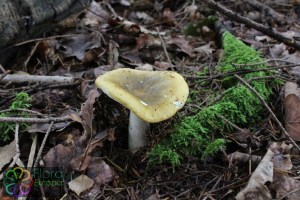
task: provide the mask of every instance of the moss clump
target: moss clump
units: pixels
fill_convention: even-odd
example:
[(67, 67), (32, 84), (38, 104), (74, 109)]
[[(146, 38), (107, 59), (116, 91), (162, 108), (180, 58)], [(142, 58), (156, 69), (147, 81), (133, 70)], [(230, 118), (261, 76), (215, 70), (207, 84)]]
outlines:
[[(189, 155), (198, 156), (203, 159), (206, 157), (214, 154), (225, 147), (226, 142), (223, 138), (212, 140), (211, 133), (224, 133), (232, 131), (233, 127), (223, 121), (220, 117), (221, 115), (233, 123), (243, 127), (255, 127), (261, 120), (261, 112), (263, 107), (260, 101), (250, 90), (240, 83), (234, 77), (230, 76), (223, 79), (223, 87), (226, 89), (225, 94), (221, 100), (212, 105), (205, 107), (196, 114), (185, 118), (174, 126), (174, 130), (167, 140), (156, 146), (149, 152), (149, 159), (150, 163), (158, 163), (167, 162), (173, 165), (178, 165), (183, 155)], [(239, 40), (226, 31), (223, 35), (223, 45), (224, 51), (223, 56), (217, 69), (220, 72), (225, 73), (238, 70), (233, 64), (244, 64), (255, 63), (263, 61), (259, 53)], [(251, 81), (251, 84), (266, 101), (267, 101), (272, 92), (272, 90), (265, 80), (262, 79), (258, 81)], [(249, 80), (254, 77), (263, 77), (269, 75), (265, 72), (261, 71), (245, 74), (244, 79)], [(265, 63), (253, 66), (243, 67), (243, 69), (258, 68), (266, 68)]]

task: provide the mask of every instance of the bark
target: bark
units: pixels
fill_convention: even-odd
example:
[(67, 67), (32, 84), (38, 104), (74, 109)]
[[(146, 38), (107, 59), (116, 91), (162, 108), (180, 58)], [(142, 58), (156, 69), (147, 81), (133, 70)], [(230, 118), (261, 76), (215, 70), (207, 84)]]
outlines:
[(46, 32), (54, 28), (58, 21), (62, 20), (71, 15), (78, 13), (88, 6), (91, 0), (0, 0), (0, 62), (3, 66), (12, 65), (11, 60), (14, 60), (23, 54), (24, 52), (29, 51), (27, 47), (15, 47), (14, 44), (28, 40), (33, 38), (42, 36)]
[(7, 46), (24, 40), (30, 38), (34, 35), (38, 35), (51, 28), (56, 22), (65, 18), (84, 9), (84, 7), (88, 4), (90, 0), (0, 0), (0, 43), (0, 50)]

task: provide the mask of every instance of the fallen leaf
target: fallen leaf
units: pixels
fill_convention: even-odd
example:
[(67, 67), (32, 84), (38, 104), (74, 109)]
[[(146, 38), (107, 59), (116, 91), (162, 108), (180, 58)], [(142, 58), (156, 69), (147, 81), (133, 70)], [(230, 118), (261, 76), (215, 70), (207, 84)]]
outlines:
[(215, 49), (211, 48), (211, 44), (209, 43), (198, 47), (193, 50), (198, 53), (197, 56), (206, 58), (206, 57), (211, 56), (214, 50)]
[(79, 176), (68, 183), (69, 189), (77, 194), (77, 195), (79, 198), (81, 194), (88, 191), (89, 190), (94, 186), (94, 181), (92, 179), (85, 175), (81, 175)]
[(87, 101), (83, 104), (81, 108), (82, 116), (82, 125), (85, 131), (81, 139), (82, 144), (83, 143), (91, 136), (95, 134), (95, 129), (93, 129), (93, 122), (94, 116), (93, 109), (94, 111), (94, 106), (93, 106), (95, 102), (97, 97), (99, 97), (100, 94), (99, 93), (96, 89), (94, 89), (89, 92)]
[(90, 49), (97, 48), (101, 46), (101, 39), (97, 32), (91, 32), (93, 33), (77, 34), (76, 36), (70, 37), (60, 41), (57, 47), (64, 57), (70, 57), (75, 56), (78, 60), (83, 60), (85, 56), (85, 52)]
[(92, 1), (89, 6), (89, 8), (85, 16), (82, 20), (82, 23), (86, 26), (96, 26), (102, 23), (104, 23), (106, 22), (109, 15), (106, 10), (104, 10), (102, 6), (98, 3), (94, 1)]
[(155, 61), (154, 65), (158, 68), (162, 70), (169, 70), (173, 68), (175, 68), (175, 66), (170, 63), (162, 61)]
[(65, 146), (61, 144), (59, 144), (49, 150), (47, 154), (43, 157), (43, 159), (45, 163), (45, 167), (60, 167), (64, 168), (64, 167), (68, 166), (69, 161), (71, 160), (74, 148), (71, 146)]
[(92, 159), (92, 157), (88, 155), (83, 155), (72, 159), (69, 163), (69, 165), (74, 171), (78, 171), (81, 172), (85, 170), (89, 166)]
[(104, 162), (101, 157), (93, 157), (91, 162), (87, 169), (87, 175), (90, 177), (92, 177), (96, 184), (100, 186), (101, 185), (109, 183), (113, 179), (114, 175), (114, 172), (111, 167)]
[(14, 140), (9, 144), (5, 146), (1, 147), (0, 148), (0, 171), (2, 170), (5, 165), (9, 163), (14, 156), (15, 156), (16, 152), (15, 150), (16, 146), (15, 140)]
[(284, 101), (285, 117), (285, 127), (291, 138), (296, 141), (300, 141), (300, 103), (299, 96), (300, 90), (297, 85), (296, 83), (288, 82), (285, 85), (285, 97)]
[(176, 37), (178, 38), (172, 38), (169, 42), (168, 40), (167, 44), (174, 44), (180, 48), (180, 52), (181, 51), (185, 53), (191, 57), (194, 57), (194, 49), (185, 38), (181, 37)]
[(174, 14), (171, 10), (170, 8), (166, 8), (163, 10), (162, 17), (161, 21), (165, 24), (169, 26), (174, 26), (175, 24), (175, 19)]
[(232, 153), (227, 156), (229, 161), (233, 163), (241, 163), (239, 162), (245, 163), (249, 162), (250, 158), (251, 160), (251, 162), (255, 165), (259, 164), (259, 163), (261, 160), (261, 156), (252, 155), (244, 153), (239, 152), (236, 152)]
[(265, 184), (268, 182), (272, 182), (273, 180), (273, 162), (272, 164), (271, 159), (274, 154), (270, 149), (269, 149), (265, 156), (264, 157), (251, 176), (247, 185), (244, 189), (237, 194), (236, 198), (237, 200), (254, 199), (262, 199), (260, 200), (267, 199), (271, 199), (271, 195), (270, 192)]
[(287, 175), (279, 172), (274, 178), (273, 187), (276, 192), (276, 199), (296, 200), (299, 200), (300, 192), (300, 182), (294, 178), (290, 177)]
[(138, 70), (149, 71), (153, 71), (153, 66), (149, 64), (145, 63), (147, 64), (138, 65), (138, 67), (134, 68)]
[[(272, 144), (269, 148), (267, 152), (251, 176), (246, 187), (239, 192), (236, 197), (237, 200), (252, 199), (259, 199), (263, 200), (272, 199), (270, 188), (274, 188), (276, 185), (274, 181), (281, 173), (274, 173), (275, 168), (279, 171), (283, 171), (291, 168), (291, 163), (289, 159), (289, 155), (285, 153), (290, 150), (291, 146), (284, 143), (277, 142)], [(275, 187), (275, 191), (277, 190)]]

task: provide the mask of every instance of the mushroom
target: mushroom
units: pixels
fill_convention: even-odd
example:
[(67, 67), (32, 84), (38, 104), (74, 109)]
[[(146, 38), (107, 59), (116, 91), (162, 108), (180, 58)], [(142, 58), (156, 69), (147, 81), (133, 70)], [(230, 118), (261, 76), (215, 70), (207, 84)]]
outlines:
[(128, 145), (130, 150), (134, 153), (141, 147), (146, 146), (146, 134), (150, 127), (149, 123), (156, 123), (168, 119), (174, 115), (177, 111), (183, 107), (187, 99), (189, 92), (188, 86), (183, 77), (177, 73), (172, 71), (143, 71), (126, 68), (122, 68), (108, 72), (96, 79), (96, 86), (102, 90), (108, 96), (126, 107), (130, 110), (128, 137)]

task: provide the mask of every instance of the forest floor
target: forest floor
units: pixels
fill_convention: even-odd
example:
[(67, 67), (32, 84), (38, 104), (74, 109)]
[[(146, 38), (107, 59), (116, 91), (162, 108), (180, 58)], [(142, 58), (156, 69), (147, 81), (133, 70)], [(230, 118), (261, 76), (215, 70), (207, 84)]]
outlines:
[[(11, 190), (21, 191), (8, 184), (8, 169), (13, 169), (17, 166), (29, 170), (34, 179), (34, 184), (31, 189), (27, 199), (39, 199), (42, 194), (48, 199), (128, 199), (136, 200), (179, 199), (300, 199), (300, 150), (297, 144), (300, 139), (299, 123), (300, 111), (298, 82), (300, 77), (300, 34), (300, 5), (295, 1), (266, 1), (262, 4), (251, 0), (235, 1), (217, 1), (225, 7), (214, 6), (213, 1), (208, 0), (202, 1), (159, 1), (145, 0), (141, 1), (116, 0), (112, 1), (92, 1), (91, 5), (78, 15), (72, 16), (58, 24), (55, 29), (44, 34), (43, 38), (33, 38), (18, 45), (22, 50), (22, 54), (10, 62), (8, 66), (1, 66), (0, 82), (10, 75), (20, 75), (21, 82), (15, 79), (0, 83), (0, 126), (1, 130), (0, 145), (0, 199), (13, 199)], [(238, 39), (259, 52), (266, 65), (275, 75), (264, 79), (278, 78), (282, 81), (273, 87), (272, 99), (265, 104), (261, 102), (264, 108), (260, 114), (262, 118), (255, 128), (231, 124), (236, 130), (230, 134), (219, 130), (211, 133), (210, 139), (224, 137), (227, 141), (224, 148), (217, 153), (204, 158), (196, 155), (182, 155), (179, 165), (173, 166), (167, 162), (160, 162), (149, 164), (149, 151), (172, 134), (173, 126), (178, 123), (185, 117), (194, 115), (211, 102), (211, 93), (204, 92), (209, 88), (222, 96), (223, 80), (226, 76), (216, 70), (223, 55), (222, 34), (225, 29)], [(190, 99), (186, 104), (172, 119), (152, 125), (147, 146), (133, 154), (128, 151), (127, 141), (128, 117), (129, 111), (120, 104), (110, 99), (95, 86), (94, 82), (97, 77), (118, 68), (127, 68), (156, 71), (175, 70), (184, 77), (190, 87)], [(43, 178), (48, 181), (61, 181), (59, 186), (38, 184), (36, 176), (46, 176), (40, 170), (50, 170), (56, 176)], [(22, 76), (30, 75), (38, 76), (59, 76), (59, 80), (46, 81), (44, 77), (38, 82), (22, 80)], [(206, 72), (206, 85), (204, 90), (203, 79), (198, 76)], [(240, 64), (236, 74), (244, 67)], [(193, 141), (188, 141), (192, 148)], [(39, 175), (34, 176), (35, 169)], [(64, 173), (64, 179), (59, 176)], [(220, 118), (227, 123), (232, 123)]]

